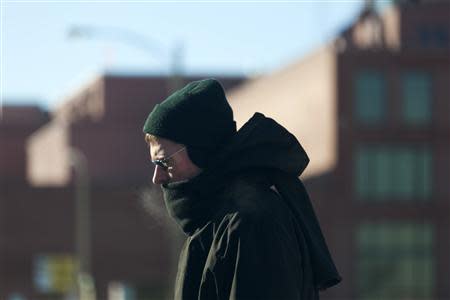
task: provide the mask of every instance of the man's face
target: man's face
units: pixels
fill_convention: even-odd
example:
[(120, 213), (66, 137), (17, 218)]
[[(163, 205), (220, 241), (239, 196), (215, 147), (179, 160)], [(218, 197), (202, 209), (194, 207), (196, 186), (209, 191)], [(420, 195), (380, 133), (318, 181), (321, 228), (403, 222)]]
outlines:
[(163, 160), (165, 165), (169, 167), (167, 168), (156, 164), (152, 180), (154, 184), (161, 184), (185, 180), (193, 178), (201, 172), (201, 169), (191, 161), (184, 146), (166, 139), (158, 137), (149, 141), (150, 157), (151, 161), (158, 160)]

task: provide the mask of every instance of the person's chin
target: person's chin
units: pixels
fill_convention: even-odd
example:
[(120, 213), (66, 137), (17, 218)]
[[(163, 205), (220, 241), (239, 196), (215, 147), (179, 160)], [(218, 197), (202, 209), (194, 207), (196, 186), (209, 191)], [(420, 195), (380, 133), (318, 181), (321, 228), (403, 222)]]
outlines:
[(169, 185), (173, 185), (185, 183), (189, 182), (192, 178), (187, 179), (181, 178), (183, 179), (171, 179), (170, 181), (166, 182), (163, 184), (161, 185), (165, 187)]

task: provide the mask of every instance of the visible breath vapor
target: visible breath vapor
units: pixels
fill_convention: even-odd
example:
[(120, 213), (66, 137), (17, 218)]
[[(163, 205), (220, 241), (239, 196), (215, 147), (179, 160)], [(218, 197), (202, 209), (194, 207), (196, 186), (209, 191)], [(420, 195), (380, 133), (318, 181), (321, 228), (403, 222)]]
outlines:
[(152, 187), (144, 187), (137, 191), (139, 203), (148, 216), (150, 216), (152, 220), (154, 225), (167, 228), (168, 226), (173, 227), (174, 223), (170, 218), (165, 207), (161, 192), (159, 189)]

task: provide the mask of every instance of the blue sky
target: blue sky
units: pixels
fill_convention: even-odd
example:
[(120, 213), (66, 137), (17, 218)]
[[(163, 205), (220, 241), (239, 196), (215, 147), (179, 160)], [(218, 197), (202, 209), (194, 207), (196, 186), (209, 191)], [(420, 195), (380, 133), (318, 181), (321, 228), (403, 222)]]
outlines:
[[(363, 1), (250, 2), (137, 2), (119, 2), (103, 1), (89, 2), (11, 1), (2, 0), (2, 28), (1, 32), (2, 50), (1, 78), (3, 104), (15, 104), (32, 103), (51, 108), (66, 95), (77, 89), (96, 75), (108, 70), (124, 73), (155, 74), (168, 73), (172, 59), (170, 54), (177, 45), (181, 50), (181, 69), (186, 74), (234, 74), (249, 75), (271, 71), (288, 64), (329, 40), (354, 19), (363, 5)], [(75, 25), (85, 25), (98, 30), (92, 38), (68, 38), (69, 29)], [(119, 32), (131, 32), (153, 47), (160, 49), (155, 51), (136, 46), (118, 35)]]

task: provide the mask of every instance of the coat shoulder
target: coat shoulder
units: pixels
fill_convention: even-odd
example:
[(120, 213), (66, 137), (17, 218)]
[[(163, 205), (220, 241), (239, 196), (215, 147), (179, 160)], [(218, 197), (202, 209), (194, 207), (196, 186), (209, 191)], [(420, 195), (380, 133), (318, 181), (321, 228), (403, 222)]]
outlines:
[(255, 222), (259, 223), (263, 221), (266, 223), (274, 220), (289, 219), (290, 212), (280, 195), (275, 191), (267, 181), (260, 177), (256, 179), (253, 177), (242, 176), (235, 179), (227, 188), (223, 196), (227, 198), (224, 202), (227, 203), (228, 214), (233, 214), (234, 218), (238, 218), (242, 221)]
[(267, 216), (271, 211), (270, 207), (274, 205), (277, 200), (278, 195), (267, 185), (261, 184), (257, 182), (250, 181), (245, 178), (238, 178), (228, 187), (228, 195), (235, 209), (241, 216), (246, 218), (253, 217), (258, 218)]

